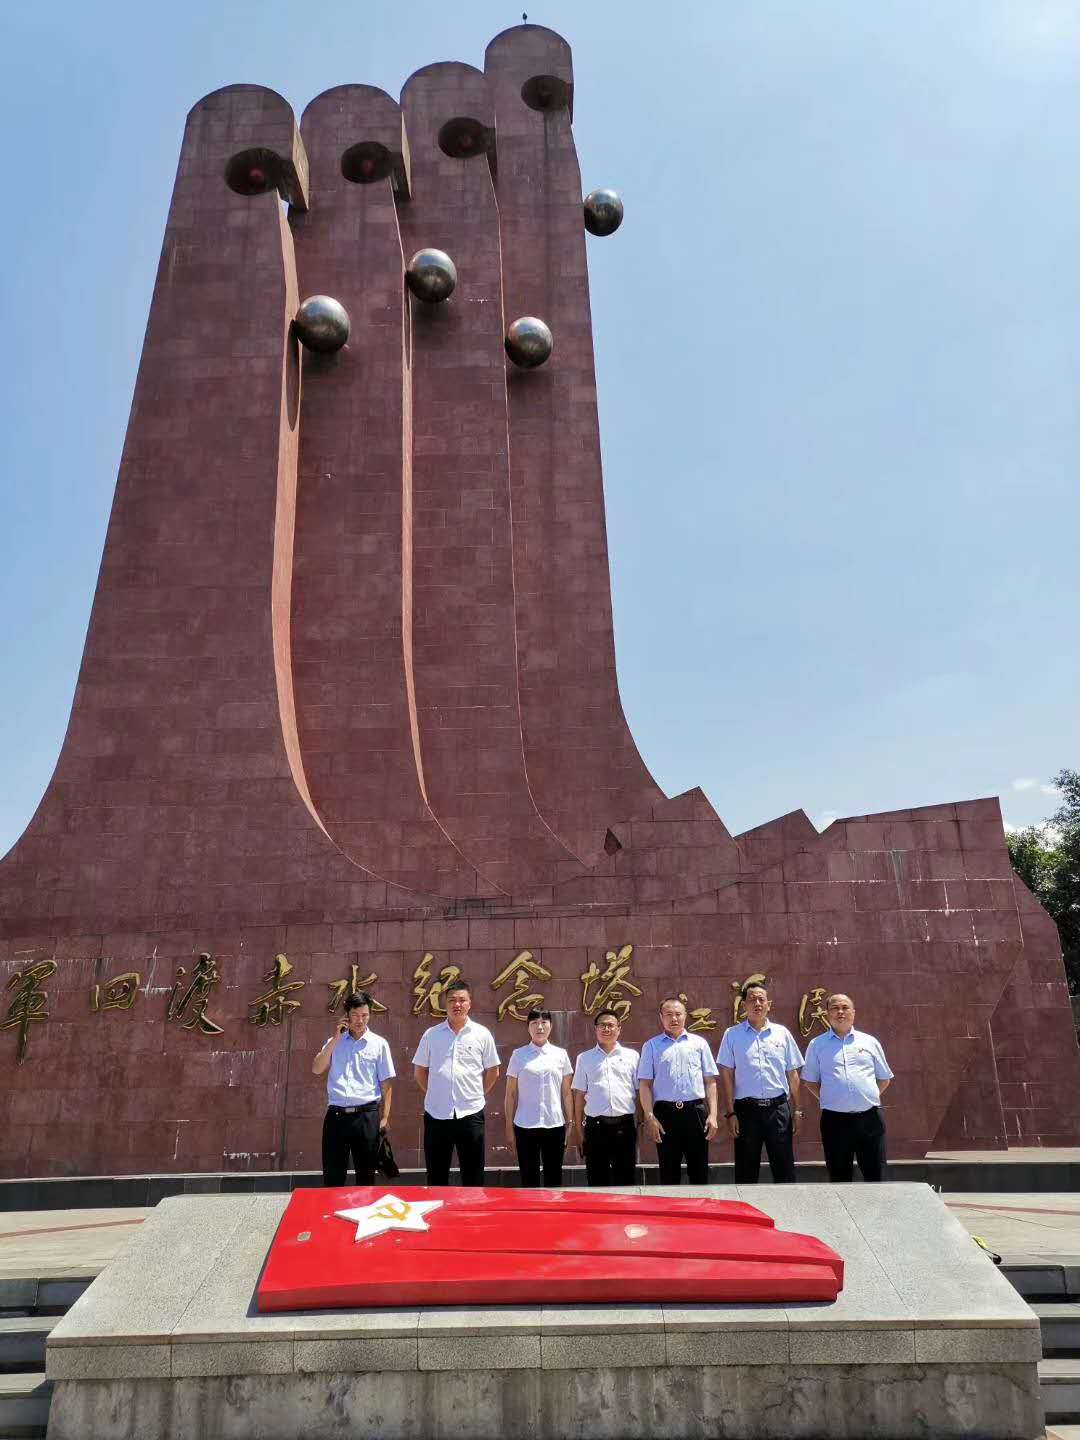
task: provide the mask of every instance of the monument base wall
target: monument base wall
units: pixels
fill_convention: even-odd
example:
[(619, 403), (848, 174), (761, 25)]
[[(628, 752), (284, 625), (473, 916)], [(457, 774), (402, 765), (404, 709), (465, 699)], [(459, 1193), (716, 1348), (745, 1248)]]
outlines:
[(178, 1197), (162, 1202), (125, 1250), (71, 1309), (49, 1337), (47, 1370), (54, 1383), (50, 1440), (228, 1437), (401, 1437), (512, 1437), (885, 1436), (1035, 1437), (1044, 1434), (1036, 1366), (1042, 1349), (1037, 1318), (926, 1185), (888, 1186), (699, 1187), (698, 1194), (753, 1202), (785, 1229), (816, 1235), (845, 1258), (845, 1288), (832, 1304), (547, 1306), (540, 1286), (533, 1306), (256, 1314), (253, 1292), (287, 1199), (284, 1195)]
[[(995, 800), (835, 822), (826, 832), (767, 844), (752, 832), (740, 839), (745, 872), (701, 882), (701, 894), (666, 900), (644, 896), (686, 887), (691, 847), (674, 842), (722, 827), (718, 820), (657, 823), (665, 842), (643, 856), (632, 842), (609, 859), (614, 873), (542, 903), (382, 910), (324, 890), (263, 914), (206, 912), (132, 929), (111, 914), (66, 933), (59, 922), (44, 936), (5, 908), (0, 864), (0, 989), (11, 1005), (38, 966), (40, 999), (20, 1062), (17, 1025), (0, 1033), (0, 1116), (5, 1120), (0, 1176), (316, 1171), (320, 1166), (326, 1080), (311, 1074), (312, 1059), (335, 1029), (347, 988), (363, 981), (378, 1005), (372, 1027), (389, 1041), (401, 1077), (394, 1096), (393, 1143), (399, 1165), (422, 1165), (422, 1109), (410, 1062), (423, 1029), (439, 1020), (438, 987), (457, 974), (473, 982), (473, 1017), (492, 1028), (504, 1063), (525, 1037), (524, 1015), (534, 1002), (553, 1010), (555, 1042), (576, 1055), (594, 1043), (594, 1013), (604, 1003), (626, 1011), (621, 1041), (638, 1048), (655, 1029), (664, 996), (685, 994), (692, 1025), (714, 1049), (734, 1015), (731, 985), (764, 973), (772, 983), (773, 1015), (804, 1044), (825, 1027), (820, 1004), (831, 989), (847, 990), (856, 1001), (858, 1025), (880, 1038), (897, 1079), (884, 1104), (890, 1158), (918, 1159), (930, 1151), (1080, 1144), (1080, 1060), (1056, 928), (1012, 871)], [(500, 1146), (502, 1084), (488, 1101), (489, 1161), (495, 1168), (515, 1158)], [(817, 1109), (811, 1101), (797, 1147), (800, 1160), (821, 1159)], [(208, 956), (204, 995), (184, 1007), (201, 954)], [(666, 877), (620, 875), (618, 866), (652, 862)], [(725, 1136), (711, 1148), (714, 1162), (731, 1159)], [(113, 1005), (108, 998), (125, 977), (131, 985)], [(95, 1104), (87, 1109), (87, 1073), (94, 1078)], [(645, 1143), (640, 1159), (653, 1163), (655, 1148)]]
[(262, 1440), (337, 1440), (343, 1436), (390, 1440), (453, 1435), (463, 1440), (549, 1440), (649, 1440), (653, 1437), (785, 1437), (874, 1437), (962, 1436), (969, 1440), (1015, 1440), (1044, 1436), (1039, 1394), (1032, 1395), (1026, 1366), (1005, 1364), (913, 1365), (798, 1365), (746, 1364), (658, 1365), (573, 1371), (533, 1368), (462, 1370), (454, 1373), (410, 1372), (327, 1373), (58, 1383), (53, 1396), (49, 1440), (157, 1440), (161, 1437), (258, 1436)]

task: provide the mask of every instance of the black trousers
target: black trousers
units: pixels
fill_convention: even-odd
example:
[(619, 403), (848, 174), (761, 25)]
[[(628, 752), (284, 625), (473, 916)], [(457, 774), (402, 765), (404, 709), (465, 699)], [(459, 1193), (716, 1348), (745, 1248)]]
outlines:
[(851, 1113), (822, 1110), (820, 1120), (821, 1135), (829, 1180), (834, 1183), (850, 1182), (853, 1178), (853, 1160), (857, 1162), (864, 1181), (879, 1182), (884, 1180), (886, 1161), (886, 1130), (878, 1108), (873, 1107), (863, 1112)]
[(483, 1187), (485, 1179), (485, 1116), (482, 1110), (471, 1115), (443, 1120), (437, 1119), (424, 1112), (424, 1150), (427, 1182), (429, 1186), (448, 1186), (453, 1153), (456, 1147), (462, 1186)]
[(584, 1117), (584, 1153), (588, 1186), (621, 1185), (632, 1185), (636, 1183), (637, 1150), (637, 1127), (634, 1114), (615, 1117)]
[(658, 1101), (654, 1103), (654, 1112), (664, 1131), (664, 1136), (657, 1148), (660, 1184), (680, 1185), (682, 1165), (685, 1161), (688, 1184), (708, 1184), (708, 1143), (705, 1132), (707, 1113), (705, 1101), (686, 1101), (681, 1107), (672, 1102)]
[(543, 1186), (550, 1188), (562, 1187), (566, 1126), (526, 1128), (515, 1125), (514, 1131), (521, 1187), (526, 1188), (538, 1188), (541, 1184), (541, 1168), (543, 1173)]
[(322, 1156), (323, 1184), (327, 1186), (344, 1186), (351, 1156), (357, 1186), (374, 1184), (379, 1140), (379, 1101), (373, 1101), (348, 1113), (339, 1107), (330, 1106), (325, 1115), (322, 1136)]
[(796, 1180), (790, 1097), (783, 1097), (778, 1104), (762, 1106), (746, 1100), (734, 1100), (734, 1107), (740, 1133), (734, 1140), (734, 1183), (754, 1184), (759, 1181), (762, 1145), (767, 1152), (773, 1183), (792, 1183)]

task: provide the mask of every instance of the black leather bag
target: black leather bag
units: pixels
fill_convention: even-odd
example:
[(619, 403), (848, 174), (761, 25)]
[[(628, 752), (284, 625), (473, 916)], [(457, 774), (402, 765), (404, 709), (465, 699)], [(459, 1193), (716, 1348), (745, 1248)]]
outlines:
[(388, 1134), (385, 1130), (380, 1132), (379, 1142), (376, 1163), (376, 1169), (389, 1179), (399, 1178), (400, 1170), (395, 1160)]

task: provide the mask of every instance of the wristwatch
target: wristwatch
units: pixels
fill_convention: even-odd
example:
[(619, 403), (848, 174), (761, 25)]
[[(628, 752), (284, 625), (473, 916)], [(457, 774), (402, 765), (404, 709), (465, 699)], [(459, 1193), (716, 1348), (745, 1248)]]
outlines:
[(724, 1118), (731, 1118), (735, 1115), (735, 1111), (730, 1111), (724, 1113)]

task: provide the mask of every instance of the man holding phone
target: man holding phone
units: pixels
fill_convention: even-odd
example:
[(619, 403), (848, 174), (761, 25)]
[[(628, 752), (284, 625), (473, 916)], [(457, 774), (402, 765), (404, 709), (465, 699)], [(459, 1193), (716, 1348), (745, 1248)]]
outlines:
[(357, 1186), (374, 1184), (380, 1135), (389, 1125), (395, 1071), (388, 1042), (369, 1030), (371, 999), (365, 991), (348, 994), (344, 1005), (345, 1019), (315, 1057), (311, 1073), (327, 1076), (328, 1107), (323, 1125), (322, 1146), (323, 1183), (327, 1186), (344, 1186), (351, 1155)]

